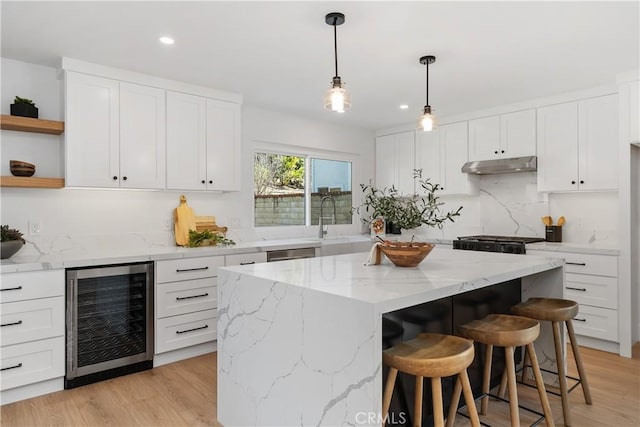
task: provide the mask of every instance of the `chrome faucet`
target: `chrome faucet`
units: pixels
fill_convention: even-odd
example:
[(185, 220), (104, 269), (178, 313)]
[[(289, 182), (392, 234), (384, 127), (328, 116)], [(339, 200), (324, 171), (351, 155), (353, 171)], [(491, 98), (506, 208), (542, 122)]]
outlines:
[(336, 208), (335, 199), (331, 196), (324, 196), (321, 200), (320, 206), (319, 223), (319, 230), (318, 237), (323, 239), (327, 232), (324, 228), (324, 223), (323, 206), (324, 202), (328, 200), (332, 203), (333, 207), (333, 214), (331, 218), (332, 220), (332, 224), (335, 224), (336, 220)]

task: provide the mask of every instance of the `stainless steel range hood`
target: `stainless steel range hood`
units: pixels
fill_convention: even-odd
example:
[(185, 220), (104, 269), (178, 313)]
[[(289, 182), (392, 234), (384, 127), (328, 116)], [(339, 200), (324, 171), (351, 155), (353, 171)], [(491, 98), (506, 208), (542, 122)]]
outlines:
[(465, 163), (461, 169), (463, 173), (476, 174), (481, 175), (520, 172), (531, 172), (537, 170), (537, 156), (529, 156), (527, 157), (522, 157), (502, 159), (475, 161)]

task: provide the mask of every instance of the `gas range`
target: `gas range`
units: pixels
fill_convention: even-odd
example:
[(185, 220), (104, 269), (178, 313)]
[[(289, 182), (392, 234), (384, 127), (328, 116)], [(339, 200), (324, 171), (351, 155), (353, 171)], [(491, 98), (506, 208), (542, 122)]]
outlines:
[(506, 236), (478, 235), (473, 236), (463, 236), (453, 241), (453, 248), (456, 249), (482, 251), (506, 253), (519, 254), (526, 254), (525, 244), (530, 243), (545, 241), (545, 238), (535, 237)]

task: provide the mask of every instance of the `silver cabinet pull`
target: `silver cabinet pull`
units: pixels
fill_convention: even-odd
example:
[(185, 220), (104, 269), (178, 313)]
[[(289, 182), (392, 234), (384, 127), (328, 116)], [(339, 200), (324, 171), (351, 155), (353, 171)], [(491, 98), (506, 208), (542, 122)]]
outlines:
[(19, 325), (23, 323), (22, 320), (20, 320), (18, 321), (9, 323), (1, 324), (0, 323), (0, 327), (11, 326), (15, 325)]
[(200, 330), (209, 328), (208, 327), (208, 325), (206, 325), (199, 327), (185, 330), (181, 331), (176, 331), (176, 334), (181, 334), (185, 333)]
[(205, 297), (209, 295), (208, 293), (204, 293), (204, 294), (195, 295), (191, 296), (181, 297), (176, 297), (176, 300), (183, 300), (190, 299), (194, 298)]
[(586, 266), (586, 263), (582, 263), (570, 262), (566, 262), (567, 265), (573, 265), (582, 266)]
[(207, 266), (203, 267), (186, 269), (176, 269), (176, 272), (182, 272), (197, 271), (208, 270), (209, 267)]
[(0, 371), (4, 371), (6, 370), (18, 368), (22, 367), (23, 364), (21, 363), (16, 364), (18, 365), (10, 366), (5, 368), (1, 368)]
[(10, 288), (6, 288), (0, 289), (0, 291), (6, 291), (17, 290), (21, 290), (23, 288), (20, 284), (20, 286)]
[(566, 289), (580, 291), (585, 291), (586, 293), (587, 289), (586, 288), (582, 288), (570, 287), (566, 286), (568, 287), (565, 287)]
[(588, 320), (581, 318), (573, 318), (573, 320), (574, 320), (582, 322), (586, 322)]

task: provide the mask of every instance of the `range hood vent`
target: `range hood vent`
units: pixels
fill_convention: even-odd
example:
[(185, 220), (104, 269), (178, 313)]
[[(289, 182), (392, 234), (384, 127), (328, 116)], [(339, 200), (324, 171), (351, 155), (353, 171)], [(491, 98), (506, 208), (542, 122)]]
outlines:
[(465, 173), (482, 175), (489, 174), (511, 173), (518, 172), (532, 172), (537, 170), (537, 156), (529, 156), (527, 157), (522, 157), (503, 159), (488, 160), (467, 162), (462, 167), (462, 172)]

